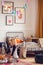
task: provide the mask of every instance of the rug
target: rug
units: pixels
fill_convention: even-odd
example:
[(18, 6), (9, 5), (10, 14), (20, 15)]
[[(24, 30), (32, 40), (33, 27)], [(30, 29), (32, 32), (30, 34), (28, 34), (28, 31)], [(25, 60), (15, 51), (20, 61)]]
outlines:
[(33, 65), (31, 63), (22, 61), (18, 61), (20, 62), (8, 63), (4, 64), (0, 64), (1, 65)]

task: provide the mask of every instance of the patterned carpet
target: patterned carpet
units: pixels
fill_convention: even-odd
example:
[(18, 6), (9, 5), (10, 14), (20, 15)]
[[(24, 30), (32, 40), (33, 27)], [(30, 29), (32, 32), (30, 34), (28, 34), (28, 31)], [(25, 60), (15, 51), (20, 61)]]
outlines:
[(0, 64), (1, 65), (33, 65), (31, 63), (22, 61), (18, 61), (20, 62), (8, 63), (4, 64)]

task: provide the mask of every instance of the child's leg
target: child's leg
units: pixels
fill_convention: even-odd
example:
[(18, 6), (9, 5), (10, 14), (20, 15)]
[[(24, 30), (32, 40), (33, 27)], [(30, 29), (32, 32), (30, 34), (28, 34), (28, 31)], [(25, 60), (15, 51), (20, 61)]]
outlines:
[(11, 54), (13, 57), (13, 54), (16, 48), (16, 46), (14, 45), (12, 50), (12, 54)]

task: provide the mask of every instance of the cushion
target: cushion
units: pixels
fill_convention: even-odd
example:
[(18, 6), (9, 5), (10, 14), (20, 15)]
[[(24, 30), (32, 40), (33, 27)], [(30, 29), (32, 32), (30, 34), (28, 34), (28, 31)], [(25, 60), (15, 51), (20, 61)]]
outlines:
[(15, 38), (15, 43), (20, 43), (24, 41), (18, 38)]
[(39, 42), (42, 48), (43, 48), (43, 38), (39, 38)]
[(23, 40), (19, 38), (15, 38), (15, 44), (19, 45), (20, 44), (24, 41)]

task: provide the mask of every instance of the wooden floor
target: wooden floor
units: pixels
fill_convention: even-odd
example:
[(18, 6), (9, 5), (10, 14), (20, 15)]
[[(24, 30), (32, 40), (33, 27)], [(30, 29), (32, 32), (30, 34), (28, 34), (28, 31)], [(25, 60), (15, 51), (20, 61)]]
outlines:
[(29, 57), (25, 59), (20, 59), (22, 62), (22, 60), (28, 62), (29, 62), (33, 65), (43, 65), (43, 64), (41, 64), (35, 63), (35, 61), (34, 57)]

